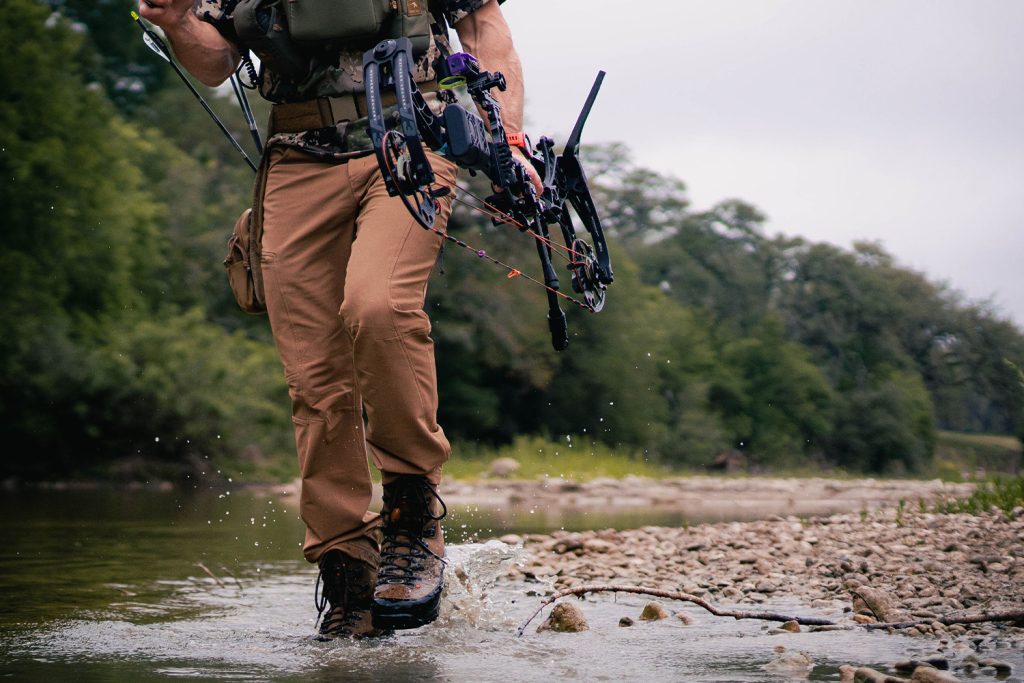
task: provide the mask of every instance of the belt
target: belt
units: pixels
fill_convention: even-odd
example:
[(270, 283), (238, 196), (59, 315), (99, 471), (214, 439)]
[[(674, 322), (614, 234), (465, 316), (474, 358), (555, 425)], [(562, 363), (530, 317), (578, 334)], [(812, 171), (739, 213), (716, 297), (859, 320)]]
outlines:
[[(269, 135), (295, 133), (330, 127), (342, 121), (354, 121), (367, 116), (365, 93), (351, 93), (332, 97), (323, 97), (301, 102), (276, 104), (272, 106), (269, 124)], [(397, 101), (394, 91), (381, 93), (381, 106), (386, 107), (393, 105)], [(425, 90), (437, 90), (436, 80), (417, 84)]]

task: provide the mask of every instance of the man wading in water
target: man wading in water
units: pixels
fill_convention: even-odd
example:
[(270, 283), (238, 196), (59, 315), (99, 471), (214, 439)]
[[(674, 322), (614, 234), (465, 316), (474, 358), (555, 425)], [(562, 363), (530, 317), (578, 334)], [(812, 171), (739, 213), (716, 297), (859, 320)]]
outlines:
[[(138, 13), (163, 29), (181, 63), (201, 81), (213, 87), (230, 77), (249, 48), (262, 57), (261, 94), (274, 103), (266, 151), (258, 175), (254, 220), (262, 222), (262, 273), (266, 307), (289, 386), (302, 484), (300, 506), (306, 528), (304, 556), (320, 566), (320, 637), (371, 636), (392, 629), (413, 628), (436, 620), (443, 585), (444, 543), (440, 520), (446, 511), (436, 489), (451, 448), (437, 420), (436, 376), (429, 320), (423, 308), (427, 280), (439, 250), (442, 238), (419, 227), (398, 198), (389, 197), (369, 140), (362, 82), (362, 53), (382, 38), (411, 37), (415, 50), (414, 77), (424, 94), (437, 91), (433, 63), (450, 52), (446, 27), (453, 25), (465, 50), (478, 57), (482, 68), (504, 73), (509, 89), (497, 94), (508, 134), (522, 131), (522, 70), (497, 0), (342, 0), (141, 0)], [(380, 515), (370, 511), (371, 481), (366, 460), (367, 446), (384, 480), (384, 504)], [(438, 184), (454, 190), (457, 168), (449, 160), (429, 152)], [(443, 229), (451, 210), (452, 193), (440, 198), (437, 227)], [(540, 183), (530, 164), (520, 155), (539, 191)], [(444, 106), (434, 95), (426, 95), (434, 109)]]

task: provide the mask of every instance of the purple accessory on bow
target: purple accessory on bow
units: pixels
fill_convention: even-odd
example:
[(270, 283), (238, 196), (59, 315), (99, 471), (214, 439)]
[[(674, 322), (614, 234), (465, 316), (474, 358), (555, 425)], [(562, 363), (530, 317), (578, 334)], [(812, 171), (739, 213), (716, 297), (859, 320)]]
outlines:
[(476, 64), (479, 61), (472, 55), (465, 52), (460, 52), (450, 55), (447, 59), (448, 67), (451, 75), (456, 76), (461, 75), (468, 71), (470, 63)]

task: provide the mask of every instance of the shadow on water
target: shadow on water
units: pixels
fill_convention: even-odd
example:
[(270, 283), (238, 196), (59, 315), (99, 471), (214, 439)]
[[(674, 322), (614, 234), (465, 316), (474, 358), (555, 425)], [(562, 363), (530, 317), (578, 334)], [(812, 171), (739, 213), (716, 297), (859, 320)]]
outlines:
[[(451, 545), (448, 584), (441, 619), (430, 626), (377, 641), (320, 643), (311, 640), (316, 614), (313, 605), (314, 569), (300, 559), (301, 521), (274, 497), (235, 491), (187, 496), (173, 492), (94, 491), (4, 494), (0, 504), (0, 573), (5, 609), (0, 617), (0, 675), (21, 679), (142, 680), (168, 679), (413, 681), (604, 680), (771, 681), (790, 678), (771, 664), (781, 639), (760, 622), (713, 619), (693, 606), (672, 605), (696, 619), (691, 627), (676, 619), (619, 628), (621, 616), (637, 617), (645, 601), (640, 596), (596, 596), (584, 605), (592, 629), (582, 634), (536, 634), (532, 626), (523, 638), (515, 638), (514, 629), (537, 605), (545, 585), (499, 581), (523, 551), (496, 541)], [(787, 634), (786, 650), (807, 652), (814, 664), (810, 680), (837, 680), (839, 663), (889, 662), (915, 654), (924, 644), (905, 637), (857, 632)], [(522, 522), (473, 509), (451, 515), (454, 539), (551, 530), (551, 521), (530, 513)], [(630, 525), (630, 521), (607, 516), (563, 519), (553, 527), (582, 528)], [(638, 524), (681, 523), (677, 520), (632, 516)], [(768, 606), (800, 613), (801, 606), (779, 604)]]

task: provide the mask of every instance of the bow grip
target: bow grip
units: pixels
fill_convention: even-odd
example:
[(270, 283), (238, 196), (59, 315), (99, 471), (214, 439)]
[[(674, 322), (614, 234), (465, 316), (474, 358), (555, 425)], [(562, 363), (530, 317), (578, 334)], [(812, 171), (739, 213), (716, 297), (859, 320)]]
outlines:
[(553, 348), (557, 351), (563, 351), (568, 347), (569, 341), (568, 337), (566, 316), (562, 310), (557, 308), (553, 310), (549, 310), (547, 315)]

